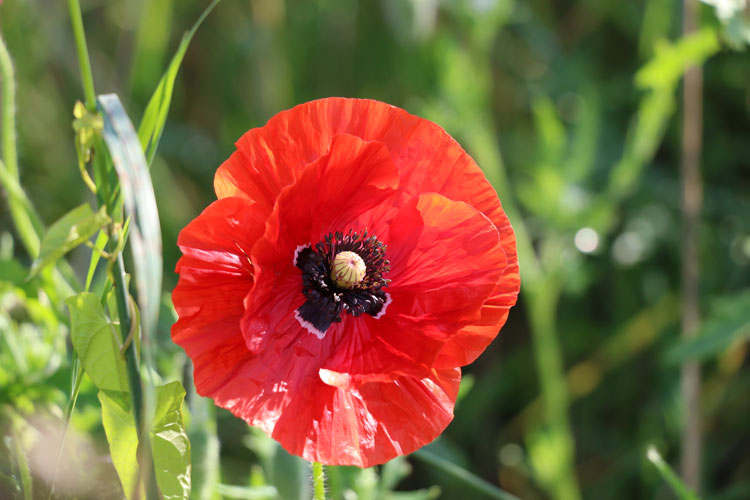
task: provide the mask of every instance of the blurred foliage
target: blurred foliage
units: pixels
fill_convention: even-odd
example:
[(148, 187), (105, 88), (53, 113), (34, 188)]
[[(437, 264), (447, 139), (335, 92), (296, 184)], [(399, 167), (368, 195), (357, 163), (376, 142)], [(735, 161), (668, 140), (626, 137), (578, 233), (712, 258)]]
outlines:
[[(223, 0), (207, 18), (167, 77), (175, 81), (171, 99), (154, 101), (152, 115), (144, 112), (173, 54), (185, 50), (180, 39), (210, 2), (162, 0), (120, 1), (81, 0), (97, 92), (117, 92), (134, 123), (153, 124), (166, 117), (164, 135), (140, 137), (160, 145), (151, 167), (164, 244), (165, 292), (174, 287), (178, 231), (213, 200), (212, 176), (242, 133), (297, 103), (332, 95), (376, 98), (440, 123), (475, 157), (495, 186), (519, 236), (524, 294), (497, 341), (466, 372), (474, 384), (463, 388), (455, 419), (429, 452), (523, 499), (575, 498), (577, 487), (585, 498), (672, 498), (669, 488), (645, 456), (652, 443), (670, 464), (678, 464), (681, 425), (678, 360), (698, 358), (703, 362), (702, 409), (704, 425), (703, 498), (728, 500), (750, 498), (750, 359), (748, 351), (750, 260), (750, 63), (741, 49), (749, 43), (747, 3), (741, 0), (705, 0), (700, 32), (682, 39), (680, 8), (672, 0)], [(61, 428), (76, 370), (64, 300), (72, 291), (61, 286), (53, 265), (27, 280), (35, 256), (26, 252), (10, 214), (20, 193), (3, 188), (0, 216), (0, 435), (0, 498), (24, 498), (28, 492), (47, 492), (53, 477), (60, 498), (122, 498), (116, 471), (108, 457), (96, 386), (85, 376), (63, 447)], [(30, 0), (0, 5), (0, 30), (15, 64), (20, 182), (47, 227), (92, 196), (79, 176), (72, 110), (82, 91), (65, 2)], [(309, 466), (193, 391), (187, 358), (168, 338), (173, 313), (164, 299), (151, 349), (161, 378), (182, 381), (187, 388), (186, 431), (192, 446), (193, 498), (308, 498)], [(680, 161), (679, 81), (687, 62), (704, 62), (704, 208), (700, 229), (701, 299), (706, 320), (698, 338), (690, 343), (679, 341)], [(466, 482), (428, 462), (406, 457), (372, 470), (328, 466), (328, 493), (333, 499), (466, 498)], [(81, 283), (89, 268), (90, 250), (81, 246), (67, 256)], [(101, 266), (87, 281), (98, 297), (105, 293), (106, 266)], [(58, 451), (70, 461), (51, 468)]]

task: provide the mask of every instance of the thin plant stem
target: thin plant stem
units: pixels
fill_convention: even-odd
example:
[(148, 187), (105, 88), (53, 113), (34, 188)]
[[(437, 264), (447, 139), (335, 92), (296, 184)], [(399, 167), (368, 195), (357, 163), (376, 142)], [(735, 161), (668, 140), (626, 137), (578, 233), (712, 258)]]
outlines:
[[(137, 430), (140, 468), (139, 476), (146, 480), (147, 498), (158, 498), (158, 490), (151, 456), (148, 430), (143, 424), (144, 419), (143, 408), (143, 396), (139, 365), (135, 346), (133, 342), (125, 353), (130, 393), (135, 425)], [(108, 244), (109, 253), (113, 255), (115, 260), (112, 275), (122, 337), (124, 342), (130, 333), (133, 319), (129, 302), (125, 269), (122, 254), (118, 249), (120, 234), (114, 224), (108, 226), (109, 239)], [(76, 44), (87, 109), (91, 112), (96, 112), (96, 95), (80, 8), (78, 0), (69, 0), (69, 11)], [(108, 185), (108, 172), (104, 142), (99, 138), (95, 143), (94, 169), (98, 182), (97, 197), (100, 205), (106, 205), (108, 214), (115, 220), (116, 203), (111, 195), (118, 187)]]
[(680, 500), (699, 500), (699, 497), (686, 486), (668, 464), (664, 460), (656, 448), (652, 444), (647, 451), (647, 458), (657, 469), (661, 475)]
[(313, 500), (325, 500), (325, 476), (323, 466), (320, 462), (313, 462), (312, 465), (313, 494)]
[(55, 485), (59, 470), (59, 466), (61, 462), (65, 444), (66, 438), (73, 412), (75, 408), (80, 390), (80, 386), (83, 378), (83, 366), (80, 360), (75, 353), (73, 354), (72, 373), (71, 394), (65, 409), (64, 418), (64, 423), (62, 435), (57, 453), (53, 476), (50, 485), (50, 491), (48, 496), (48, 500), (52, 500), (55, 490)]
[(0, 35), (0, 75), (2, 87), (2, 107), (0, 121), (2, 128), (2, 162), (0, 162), (0, 182), (8, 193), (8, 200), (10, 212), (19, 235), (30, 256), (35, 257), (39, 254), (40, 244), (40, 236), (43, 231), (43, 225), (33, 209), (30, 202), (20, 184), (16, 145), (15, 98), (15, 78), (12, 61), (9, 53), (2, 37)]
[(561, 287), (551, 272), (539, 282), (528, 283), (525, 296), (528, 301), (528, 315), (534, 340), (533, 348), (542, 391), (542, 399), (545, 410), (545, 425), (551, 441), (558, 446), (557, 453), (561, 458), (559, 472), (554, 478), (550, 487), (556, 499), (575, 500), (581, 497), (574, 468), (575, 458), (575, 445), (568, 414), (569, 401), (562, 352), (558, 339), (556, 313)]
[[(700, 323), (698, 233), (702, 199), (702, 184), (700, 176), (700, 161), (702, 146), (702, 71), (700, 66), (693, 66), (687, 70), (684, 77), (683, 100), (681, 176), (682, 180), (682, 227), (681, 290), (682, 300), (681, 331), (683, 338), (690, 339), (696, 336)], [(689, 360), (682, 365), (681, 378), (684, 423), (682, 441), (681, 473), (687, 485), (696, 491), (700, 491), (701, 446), (700, 390), (701, 378), (699, 360)], [(683, 20), (683, 32), (686, 36), (696, 30), (699, 11), (699, 0), (683, 0), (684, 15)]]
[(68, 4), (73, 32), (75, 40), (82, 81), (87, 109), (91, 112), (96, 111), (96, 97), (94, 89), (94, 84), (87, 44), (84, 31), (80, 5), (78, 0), (69, 0)]
[(0, 70), (2, 73), (2, 115), (1, 119), (2, 127), (2, 143), (3, 157), (7, 170), (14, 178), (19, 179), (19, 174), (17, 162), (15, 114), (16, 116), (15, 97), (15, 78), (12, 60), (2, 37), (0, 35)]
[[(21, 186), (16, 145), (15, 88), (15, 77), (11, 58), (4, 41), (0, 35), (0, 81), (2, 96), (2, 104), (0, 121), (2, 137), (0, 141), (2, 145), (2, 160), (0, 160), (0, 183), (8, 194), (8, 204), (12, 219), (19, 237), (30, 257), (35, 258), (40, 254), (41, 238), (45, 230), (44, 224)], [(66, 296), (81, 288), (75, 276), (66, 261), (59, 261), (51, 271), (50, 276), (56, 290)]]
[(27, 458), (25, 452), (21, 443), (19, 434), (16, 428), (16, 423), (12, 421), (11, 426), (12, 453), (14, 456), (15, 460), (21, 480), (21, 484), (24, 500), (32, 500), (33, 496), (33, 484)]

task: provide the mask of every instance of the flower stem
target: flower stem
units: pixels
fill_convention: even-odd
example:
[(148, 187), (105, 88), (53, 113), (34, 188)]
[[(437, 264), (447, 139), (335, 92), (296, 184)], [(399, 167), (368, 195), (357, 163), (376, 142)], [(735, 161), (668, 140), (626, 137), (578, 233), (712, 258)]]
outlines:
[(313, 500), (325, 500), (325, 476), (322, 463), (317, 462), (313, 462), (312, 465), (313, 487)]

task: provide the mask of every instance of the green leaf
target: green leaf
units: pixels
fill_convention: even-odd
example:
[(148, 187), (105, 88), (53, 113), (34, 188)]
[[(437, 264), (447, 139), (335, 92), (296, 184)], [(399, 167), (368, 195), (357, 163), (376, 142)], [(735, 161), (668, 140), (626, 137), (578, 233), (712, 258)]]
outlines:
[(120, 346), (114, 327), (106, 316), (98, 298), (92, 293), (84, 292), (69, 298), (65, 301), (69, 309), (71, 320), (71, 339), (74, 348), (92, 382), (100, 389), (128, 392), (128, 385), (125, 361), (120, 351)]
[(146, 108), (144, 115), (138, 130), (138, 137), (150, 165), (155, 155), (166, 121), (170, 106), (175, 81), (178, 71), (188, 47), (196, 31), (203, 21), (220, 0), (214, 0), (205, 10), (190, 30), (184, 34), (176, 52), (160, 81)]
[[(152, 422), (150, 437), (157, 483), (164, 499), (174, 500), (190, 498), (191, 467), (190, 444), (185, 430), (181, 408), (185, 392), (179, 382), (172, 382), (156, 388), (156, 409)], [(109, 391), (99, 391), (99, 398), (102, 405), (103, 422), (113, 461), (128, 499), (133, 498), (134, 486), (138, 473), (137, 458), (137, 433), (129, 399), (125, 393)]]
[(670, 466), (665, 462), (655, 447), (652, 444), (647, 451), (647, 458), (657, 469), (664, 479), (680, 500), (699, 500), (699, 497), (686, 486), (674, 472)]
[(712, 309), (712, 313), (703, 324), (695, 338), (681, 341), (667, 352), (667, 360), (673, 363), (680, 363), (692, 359), (704, 359), (722, 352), (735, 342), (744, 339), (750, 339), (750, 292), (746, 291), (731, 297), (717, 300)]
[(153, 426), (151, 434), (153, 456), (158, 486), (162, 493), (164, 499), (186, 499), (190, 497), (191, 483), (191, 447), (185, 428), (181, 409), (185, 391), (181, 384), (175, 381), (156, 388), (157, 407), (153, 420)]
[[(98, 395), (102, 408), (102, 420), (109, 447), (112, 460), (121, 482), (125, 495), (129, 500), (135, 497), (135, 487), (137, 483), (138, 469), (137, 459), (138, 437), (128, 395), (122, 392), (108, 391), (100, 391)], [(145, 498), (142, 492), (139, 498)]]
[(56, 261), (68, 252), (89, 239), (103, 226), (110, 221), (103, 206), (96, 214), (91, 209), (90, 204), (83, 204), (69, 212), (51, 226), (43, 237), (39, 256), (34, 263), (30, 272), (29, 279), (33, 277), (44, 267)]
[(162, 248), (159, 218), (153, 187), (143, 151), (132, 124), (117, 96), (112, 94), (98, 96), (97, 102), (104, 120), (103, 136), (108, 148), (119, 178), (126, 211), (132, 218), (130, 241), (135, 269), (136, 286), (138, 293), (138, 300), (143, 318), (143, 334), (145, 339), (154, 330), (158, 316), (161, 289), (162, 269)]
[(8, 282), (16, 286), (22, 286), (26, 280), (28, 273), (27, 269), (17, 261), (11, 258), (9, 259), (0, 258), (0, 282)]

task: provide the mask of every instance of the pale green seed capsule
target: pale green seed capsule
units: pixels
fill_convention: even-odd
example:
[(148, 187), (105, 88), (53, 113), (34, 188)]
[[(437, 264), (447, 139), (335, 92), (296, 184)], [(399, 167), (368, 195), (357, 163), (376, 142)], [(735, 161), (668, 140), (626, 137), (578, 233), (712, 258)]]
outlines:
[(337, 254), (334, 259), (330, 277), (340, 288), (352, 288), (358, 284), (364, 279), (366, 272), (366, 265), (362, 258), (354, 252), (349, 251), (345, 251)]

